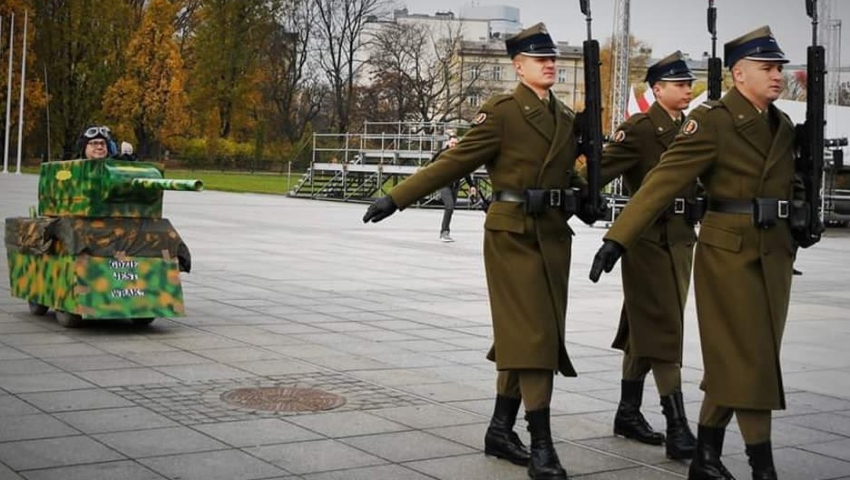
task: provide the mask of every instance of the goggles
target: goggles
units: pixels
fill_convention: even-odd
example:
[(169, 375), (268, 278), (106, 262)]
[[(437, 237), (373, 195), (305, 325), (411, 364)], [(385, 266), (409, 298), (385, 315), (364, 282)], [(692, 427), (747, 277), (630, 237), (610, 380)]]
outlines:
[(83, 134), (84, 137), (90, 139), (98, 137), (109, 138), (111, 137), (111, 131), (108, 127), (104, 126), (92, 126), (85, 130)]

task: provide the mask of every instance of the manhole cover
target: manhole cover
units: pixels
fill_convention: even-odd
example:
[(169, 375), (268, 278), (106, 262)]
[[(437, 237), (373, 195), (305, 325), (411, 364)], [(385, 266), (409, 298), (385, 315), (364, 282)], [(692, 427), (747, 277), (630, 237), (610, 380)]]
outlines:
[(314, 411), (330, 410), (344, 405), (346, 401), (344, 397), (321, 390), (313, 388), (283, 387), (256, 387), (252, 388), (241, 388), (228, 391), (221, 395), (221, 400), (230, 404), (255, 410), (289, 412)]

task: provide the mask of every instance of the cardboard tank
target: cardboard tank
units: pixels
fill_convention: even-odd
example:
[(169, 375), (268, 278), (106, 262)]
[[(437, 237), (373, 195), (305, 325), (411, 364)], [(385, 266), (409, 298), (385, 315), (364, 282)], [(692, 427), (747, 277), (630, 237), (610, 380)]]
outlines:
[(6, 218), (5, 238), (12, 295), (27, 300), (32, 313), (42, 315), (52, 308), (60, 324), (69, 327), (79, 325), (83, 319), (129, 319), (138, 324), (148, 324), (158, 317), (183, 316), (184, 310), (180, 271), (188, 272), (192, 265), (188, 249), (170, 222), (161, 216), (164, 190), (203, 190), (200, 180), (167, 180), (155, 164), (108, 159), (47, 162), (41, 165), (38, 196), (38, 216)]

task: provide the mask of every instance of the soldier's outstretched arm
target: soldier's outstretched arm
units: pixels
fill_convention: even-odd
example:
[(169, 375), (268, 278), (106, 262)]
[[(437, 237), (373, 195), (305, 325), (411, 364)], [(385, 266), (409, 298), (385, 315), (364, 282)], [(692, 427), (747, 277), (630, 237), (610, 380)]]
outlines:
[(599, 279), (603, 271), (609, 273), (613, 268), (622, 255), (625, 250), (624, 247), (615, 241), (609, 239), (605, 239), (602, 246), (597, 252), (593, 261), (589, 277), (592, 282), (596, 283)]

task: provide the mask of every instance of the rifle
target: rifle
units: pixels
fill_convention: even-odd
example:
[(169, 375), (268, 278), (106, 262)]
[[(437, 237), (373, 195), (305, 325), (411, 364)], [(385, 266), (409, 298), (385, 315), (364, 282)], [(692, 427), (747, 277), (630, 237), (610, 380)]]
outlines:
[(717, 41), (716, 26), (716, 8), (714, 5), (714, 0), (709, 0), (709, 5), (707, 15), (708, 30), (711, 35), (711, 57), (708, 62), (707, 91), (709, 100), (719, 100), (721, 96), (722, 80), (722, 63), (720, 58), (716, 54), (716, 45)]
[(592, 20), (590, 6), (590, 0), (580, 0), (580, 10), (586, 16), (587, 30), (587, 39), (583, 43), (583, 56), (585, 87), (585, 109), (580, 119), (580, 153), (585, 154), (589, 192), (587, 209), (602, 218), (605, 207), (602, 203), (600, 192), (600, 166), (602, 155), (603, 140), (601, 122), (600, 50), (598, 41), (592, 38), (591, 24)]
[(796, 233), (795, 237), (801, 246), (806, 247), (818, 242), (824, 229), (821, 219), (821, 186), (824, 164), (824, 127), (825, 91), (824, 87), (825, 71), (825, 56), (824, 47), (818, 44), (817, 33), (818, 23), (817, 0), (805, 0), (807, 14), (812, 20), (812, 45), (807, 48), (807, 96), (806, 119), (804, 125), (797, 125), (798, 144), (797, 173), (802, 179), (805, 188), (806, 214), (804, 220), (806, 225)]

